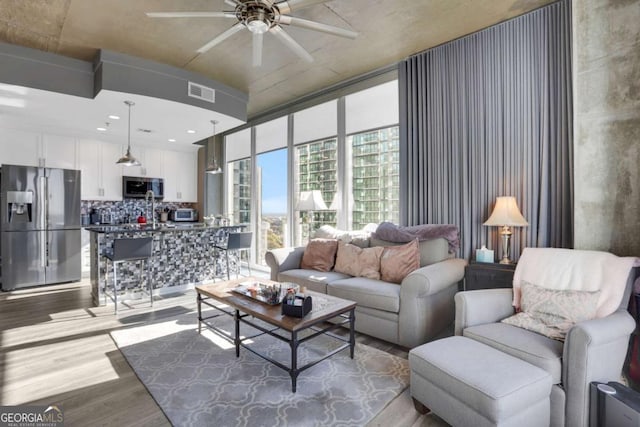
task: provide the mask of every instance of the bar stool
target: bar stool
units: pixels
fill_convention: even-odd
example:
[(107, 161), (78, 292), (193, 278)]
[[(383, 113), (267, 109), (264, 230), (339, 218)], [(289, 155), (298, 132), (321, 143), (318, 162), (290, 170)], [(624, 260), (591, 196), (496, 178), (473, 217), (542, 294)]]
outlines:
[[(113, 266), (113, 295), (108, 295), (107, 289), (108, 287), (108, 281), (105, 277), (105, 303), (107, 295), (114, 301), (115, 307), (115, 312), (117, 315), (117, 266), (123, 262), (138, 261), (140, 262), (139, 276), (141, 280), (145, 261), (151, 258), (153, 249), (153, 237), (145, 237), (143, 238), (124, 238), (114, 239), (112, 251), (104, 253), (103, 256), (112, 262)], [(148, 274), (148, 268), (146, 268), (146, 275), (147, 287), (150, 299), (151, 306), (153, 306), (152, 284)]]
[[(227, 271), (227, 277), (230, 281), (229, 256), (229, 251), (238, 251), (238, 268), (236, 274), (236, 279), (239, 275), (240, 271), (240, 264), (242, 260), (242, 253), (249, 250), (251, 248), (252, 238), (252, 232), (232, 232), (228, 234), (226, 245), (215, 245), (214, 248), (225, 251)], [(249, 256), (247, 252), (247, 266), (249, 270), (249, 274), (251, 275)]]

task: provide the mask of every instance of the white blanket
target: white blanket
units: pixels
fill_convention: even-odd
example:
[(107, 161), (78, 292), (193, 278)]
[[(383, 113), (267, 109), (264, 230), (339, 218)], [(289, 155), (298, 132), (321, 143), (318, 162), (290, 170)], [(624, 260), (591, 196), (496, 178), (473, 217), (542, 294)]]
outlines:
[(520, 306), (520, 285), (524, 281), (549, 289), (560, 290), (566, 290), (601, 291), (596, 314), (597, 318), (604, 317), (614, 312), (621, 304), (628, 278), (632, 267), (640, 264), (640, 259), (633, 257), (619, 257), (606, 252), (550, 248), (525, 248), (518, 262), (514, 276), (513, 285), (514, 292), (513, 305), (518, 310)]

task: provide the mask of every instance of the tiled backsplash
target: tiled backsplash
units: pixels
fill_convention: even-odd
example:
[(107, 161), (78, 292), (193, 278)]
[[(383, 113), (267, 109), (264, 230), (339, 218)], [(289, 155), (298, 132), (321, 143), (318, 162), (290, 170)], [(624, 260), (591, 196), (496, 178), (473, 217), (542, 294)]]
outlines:
[[(98, 214), (99, 219), (102, 212), (106, 212), (110, 215), (110, 224), (117, 224), (135, 222), (141, 212), (147, 217), (151, 204), (147, 204), (144, 199), (126, 199), (121, 201), (107, 201), (85, 200), (81, 201), (81, 214), (90, 214), (94, 211)], [(160, 219), (158, 212), (179, 208), (195, 208), (195, 204), (191, 203), (180, 203), (156, 201), (155, 205), (156, 213), (156, 219)]]

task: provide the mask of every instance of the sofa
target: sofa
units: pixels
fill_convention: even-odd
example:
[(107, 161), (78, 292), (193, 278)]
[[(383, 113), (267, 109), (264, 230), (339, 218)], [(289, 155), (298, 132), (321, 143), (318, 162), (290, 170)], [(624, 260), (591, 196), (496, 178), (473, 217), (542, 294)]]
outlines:
[[(272, 281), (293, 282), (310, 290), (357, 302), (355, 328), (359, 332), (411, 349), (435, 338), (453, 324), (455, 315), (454, 296), (459, 289), (464, 276), (466, 261), (452, 257), (449, 253), (449, 242), (442, 237), (419, 242), (420, 266), (405, 277), (399, 284), (362, 277), (355, 277), (332, 270), (327, 272), (300, 268), (305, 247), (293, 247), (270, 250), (266, 254), (266, 261), (270, 269)], [(395, 246), (399, 244), (356, 232), (337, 237), (360, 247)]]

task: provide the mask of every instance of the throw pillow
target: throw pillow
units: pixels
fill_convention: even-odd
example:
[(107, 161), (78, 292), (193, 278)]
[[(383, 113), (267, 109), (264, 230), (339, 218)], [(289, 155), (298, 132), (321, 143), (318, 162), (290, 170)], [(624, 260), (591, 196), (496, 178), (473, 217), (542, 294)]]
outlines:
[(361, 248), (355, 245), (339, 242), (336, 262), (335, 267), (335, 271), (357, 277), (363, 277), (376, 280), (380, 279), (380, 258), (383, 251), (383, 247), (367, 248)]
[(326, 272), (331, 270), (334, 265), (338, 245), (338, 241), (334, 239), (312, 239), (306, 246), (300, 266), (303, 269), (311, 269)]
[(381, 279), (388, 282), (397, 283), (401, 283), (404, 278), (410, 273), (420, 267), (420, 253), (417, 239), (401, 246), (391, 246), (385, 247), (381, 259), (380, 269), (381, 275)]
[(536, 332), (556, 340), (564, 341), (566, 334), (575, 323), (596, 318), (597, 306), (601, 291), (551, 290), (526, 282), (522, 282), (521, 287), (522, 292), (521, 301), (521, 312), (503, 320), (502, 322)]

